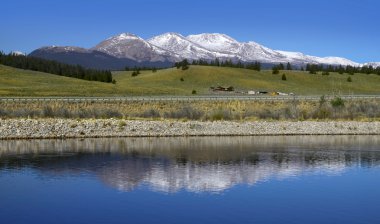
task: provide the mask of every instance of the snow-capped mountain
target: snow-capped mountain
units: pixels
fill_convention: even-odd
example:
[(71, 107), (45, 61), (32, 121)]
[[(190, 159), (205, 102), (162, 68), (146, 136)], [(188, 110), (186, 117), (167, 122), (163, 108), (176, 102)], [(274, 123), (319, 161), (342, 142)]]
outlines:
[(153, 45), (141, 38), (133, 34), (127, 33), (123, 33), (116, 36), (111, 37), (95, 46), (92, 50), (96, 50), (110, 55), (119, 58), (128, 58), (139, 62), (148, 61), (152, 62), (159, 61), (163, 62), (166, 61), (174, 61), (179, 58), (179, 56)]
[(20, 51), (11, 51), (10, 54), (17, 56), (26, 56), (26, 54)]
[[(214, 33), (206, 33), (186, 36), (176, 33), (167, 33), (153, 37), (147, 40), (130, 33), (123, 33), (118, 35), (111, 37), (101, 42), (93, 48), (87, 49), (76, 47), (59, 47), (55, 46), (40, 48), (30, 54), (44, 58), (44, 55), (48, 55), (47, 59), (55, 58), (53, 59), (64, 62), (66, 61), (60, 60), (62, 54), (66, 55), (65, 59), (67, 62), (67, 54), (81, 55), (81, 61), (87, 61), (86, 65), (90, 64), (90, 58), (98, 58), (108, 54), (109, 58), (102, 64), (114, 64), (111, 66), (106, 66), (103, 68), (115, 68), (116, 63), (118, 69), (124, 60), (130, 60), (128, 64), (130, 67), (135, 61), (134, 65), (141, 65), (163, 67), (172, 65), (173, 63), (184, 59), (197, 60), (201, 59), (208, 60), (213, 60), (217, 58), (221, 60), (231, 59), (232, 61), (253, 62), (257, 61), (270, 64), (285, 63), (290, 63), (296, 65), (303, 65), (308, 63), (317, 64), (345, 65), (357, 66), (372, 65), (374, 68), (380, 66), (380, 63), (372, 62), (373, 63), (360, 64), (345, 58), (337, 57), (319, 57), (307, 55), (300, 52), (294, 52), (274, 50), (252, 41), (246, 42), (240, 42), (224, 34)], [(92, 56), (88, 59), (85, 59), (85, 54)], [(99, 53), (105, 54), (99, 57)]]
[[(205, 34), (189, 35), (186, 38), (179, 34), (174, 35), (178, 38), (173, 38), (171, 34), (165, 34), (152, 38), (149, 42), (160, 47), (177, 53), (183, 57), (193, 59), (200, 58), (204, 59), (225, 58), (240, 60), (246, 62), (260, 61), (270, 63), (285, 63), (289, 62), (295, 64), (315, 63), (320, 64), (327, 64), (360, 66), (360, 64), (344, 58), (334, 57), (324, 57), (324, 58), (306, 55), (302, 53), (296, 52), (276, 51), (252, 41), (241, 43), (231, 37), (224, 34), (214, 33), (203, 33)], [(178, 50), (178, 46), (187, 47), (185, 52)], [(208, 55), (203, 53), (209, 51)], [(199, 51), (199, 47), (201, 47), (202, 51)]]
[(211, 34), (207, 34), (189, 35), (187, 38), (191, 41), (199, 45), (208, 50), (213, 51), (220, 54), (227, 54), (227, 58), (235, 59), (247, 62), (254, 61), (268, 62), (270, 63), (275, 61), (278, 62), (282, 62), (281, 59), (285, 57), (277, 52), (256, 43), (252, 41), (245, 43), (241, 43), (231, 37), (224, 34), (213, 33)]
[(230, 54), (236, 54), (240, 44), (238, 41), (224, 34), (212, 33), (214, 34), (203, 33), (205, 34), (191, 35), (187, 36), (187, 39), (207, 49), (217, 52), (222, 52)]
[(217, 58), (230, 58), (234, 56), (231, 55), (207, 49), (193, 42), (180, 34), (176, 33), (166, 33), (161, 35), (154, 37), (148, 40), (149, 43), (176, 54), (181, 58), (192, 59), (206, 59), (211, 60)]
[(296, 64), (301, 63), (325, 64), (339, 65), (343, 65), (360, 66), (360, 64), (352, 61), (348, 59), (339, 57), (318, 57), (314, 56), (306, 55), (300, 52), (293, 52), (283, 51), (277, 50), (277, 52), (285, 56), (285, 60), (288, 62)]
[(370, 62), (368, 63), (364, 63), (363, 66), (371, 66), (375, 68), (380, 67), (380, 62)]
[(254, 42), (241, 43), (231, 37), (224, 34), (214, 33), (204, 33), (206, 34), (190, 35), (187, 38), (193, 42), (209, 50), (221, 53), (228, 54), (230, 58), (236, 58), (239, 60), (248, 62), (249, 61), (253, 61), (272, 62), (281, 60), (284, 56), (275, 51), (272, 50)]
[(52, 45), (54, 46), (48, 46), (42, 47), (37, 50), (42, 51), (58, 52), (63, 53), (74, 52), (81, 53), (87, 53), (91, 51), (89, 50), (84, 48), (72, 46), (56, 46)]
[(118, 58), (103, 52), (83, 48), (68, 46), (61, 47), (55, 46), (51, 46), (49, 47), (43, 47), (33, 51), (29, 55), (29, 56), (47, 59), (48, 60), (54, 60), (63, 63), (75, 65), (80, 65), (86, 68), (100, 69), (115, 70), (120, 70), (125, 68), (126, 66), (131, 67), (142, 67), (146, 66), (151, 67), (166, 67), (171, 66), (172, 62), (138, 62), (134, 60), (127, 58)]

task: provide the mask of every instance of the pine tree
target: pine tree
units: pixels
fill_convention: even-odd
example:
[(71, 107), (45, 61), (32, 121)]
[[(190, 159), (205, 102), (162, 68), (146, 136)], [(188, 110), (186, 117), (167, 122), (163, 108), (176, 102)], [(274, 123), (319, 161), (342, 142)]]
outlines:
[(279, 74), (279, 70), (278, 66), (274, 66), (272, 69), (272, 74)]
[(287, 65), (286, 70), (292, 70), (292, 67), (290, 63), (288, 61)]

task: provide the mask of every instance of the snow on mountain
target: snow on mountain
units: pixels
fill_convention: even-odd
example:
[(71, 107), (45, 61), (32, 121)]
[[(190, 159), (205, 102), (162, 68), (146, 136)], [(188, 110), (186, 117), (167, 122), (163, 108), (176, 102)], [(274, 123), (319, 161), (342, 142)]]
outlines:
[(39, 48), (38, 50), (41, 51), (46, 51), (58, 53), (66, 53), (73, 52), (82, 53), (86, 53), (90, 52), (90, 50), (83, 48), (72, 46), (56, 46), (52, 45), (54, 46), (48, 46)]
[(215, 33), (209, 34), (211, 33), (206, 33), (202, 34), (192, 35), (187, 36), (187, 39), (209, 50), (218, 52), (232, 54), (236, 54), (240, 44), (238, 41), (224, 34)]
[(176, 33), (167, 33), (152, 38), (148, 40), (148, 42), (163, 49), (173, 52), (177, 53), (181, 58), (192, 59), (205, 59), (212, 60), (216, 58), (229, 58), (234, 56), (232, 55), (214, 51), (210, 49), (207, 49), (193, 42), (180, 34)]
[[(248, 42), (240, 42), (224, 34), (214, 33), (207, 33), (192, 35), (185, 37), (177, 33), (167, 33), (153, 37), (147, 40), (130, 33), (123, 33), (104, 40), (94, 47), (89, 49), (74, 47), (59, 47), (53, 46), (38, 49), (41, 51), (48, 51), (61, 53), (66, 52), (86, 53), (94, 51), (101, 52), (119, 59), (128, 59), (133, 60), (139, 63), (162, 63), (171, 63), (186, 59), (195, 60), (200, 59), (213, 60), (217, 58), (224, 60), (230, 59), (234, 61), (252, 62), (257, 61), (268, 63), (285, 63), (289, 62), (296, 65), (302, 65), (307, 63), (341, 65), (361, 66), (363, 65), (344, 58), (336, 57), (319, 57), (307, 55), (299, 52), (291, 52), (271, 49), (252, 41)], [(380, 63), (366, 63), (365, 65), (380, 66)]]
[(26, 54), (20, 51), (13, 51), (9, 53), (16, 56), (26, 56)]
[(380, 62), (370, 62), (368, 63), (364, 63), (363, 66), (371, 66), (375, 68), (380, 67)]
[(321, 64), (342, 65), (360, 66), (360, 64), (352, 61), (345, 58), (337, 57), (318, 57), (314, 56), (306, 55), (300, 52), (293, 52), (283, 51), (277, 50), (277, 52), (281, 54), (286, 56), (286, 60), (291, 63), (296, 63), (294, 64), (301, 63), (308, 63)]
[(271, 62), (284, 62), (286, 61), (285, 56), (275, 51), (256, 43), (251, 41), (252, 42), (245, 43), (241, 43), (237, 53), (240, 57), (242, 61), (252, 61)]
[(341, 65), (348, 65), (357, 67), (362, 65), (359, 63), (354, 62), (348, 59), (340, 57), (326, 57), (318, 58), (317, 56), (319, 64), (324, 64)]
[(229, 55), (228, 57), (232, 57), (242, 61), (253, 62), (251, 61), (274, 62), (280, 61), (281, 63), (284, 56), (279, 53), (261, 45), (252, 41), (245, 43), (241, 43), (231, 37), (224, 34), (214, 33), (203, 33), (205, 34), (190, 35), (186, 38), (191, 41), (209, 50)]
[(133, 34), (127, 33), (123, 33), (116, 36), (111, 37), (92, 48), (92, 50), (95, 50), (106, 53), (112, 56), (119, 58), (128, 58), (139, 62), (146, 61), (154, 62), (159, 61), (168, 61), (176, 60), (178, 57), (173, 53), (162, 49), (156, 46), (151, 44), (143, 39)]
[(204, 33), (206, 34), (190, 35), (186, 38), (204, 48), (209, 50), (227, 54), (240, 60), (248, 62), (257, 61), (272, 63), (286, 63), (288, 62), (298, 64), (310, 63), (327, 64), (337, 64), (359, 66), (359, 64), (344, 58), (335, 57), (331, 57), (321, 58), (307, 55), (297, 52), (276, 51), (271, 49), (252, 41), (248, 42), (242, 43), (224, 34), (212, 33), (212, 34)]

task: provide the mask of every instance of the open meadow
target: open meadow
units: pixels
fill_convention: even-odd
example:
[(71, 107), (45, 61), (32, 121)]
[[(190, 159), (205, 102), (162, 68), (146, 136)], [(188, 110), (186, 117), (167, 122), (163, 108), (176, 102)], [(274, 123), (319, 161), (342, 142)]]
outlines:
[[(0, 96), (121, 96), (154, 95), (192, 95), (194, 89), (197, 95), (205, 95), (214, 94), (210, 91), (210, 87), (222, 86), (227, 87), (232, 86), (237, 91), (261, 90), (262, 91), (292, 93), (299, 95), (327, 95), (372, 94), (380, 94), (380, 76), (373, 74), (357, 74), (353, 75), (333, 73), (327, 76), (323, 76), (320, 74), (314, 75), (301, 71), (282, 71), (277, 75), (273, 75), (271, 70), (264, 70), (259, 72), (251, 70), (234, 68), (199, 66), (190, 66), (189, 70), (184, 70), (173, 68), (166, 69), (155, 72), (150, 71), (142, 71), (138, 76), (132, 77), (132, 71), (121, 71), (113, 72), (113, 77), (116, 81), (116, 84), (88, 81), (65, 77), (44, 73), (18, 69), (0, 65)], [(287, 80), (282, 80), (282, 74), (286, 74)], [(351, 76), (352, 82), (346, 80)]]

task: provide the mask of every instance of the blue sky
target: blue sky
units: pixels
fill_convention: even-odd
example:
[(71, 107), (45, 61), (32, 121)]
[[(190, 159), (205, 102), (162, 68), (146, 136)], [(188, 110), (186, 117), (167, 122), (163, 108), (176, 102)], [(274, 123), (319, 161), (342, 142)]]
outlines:
[(138, 0), (134, 1), (106, 0), (2, 0), (0, 11), (1, 30), (0, 35), (0, 50), (7, 52), (14, 50), (19, 50), (29, 53), (34, 49), (48, 45), (71, 45), (85, 47), (91, 47), (107, 37), (124, 32), (130, 32), (146, 38), (167, 32), (177, 32), (184, 35), (208, 32), (224, 33), (240, 41), (255, 41), (270, 48), (291, 51), (300, 51), (307, 54), (319, 56), (342, 56), (358, 62), (380, 61), (380, 0), (264, 0), (260, 1), (250, 0), (235, 0), (231, 1), (223, 0), (214, 1), (200, 0)]

